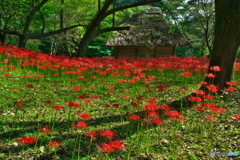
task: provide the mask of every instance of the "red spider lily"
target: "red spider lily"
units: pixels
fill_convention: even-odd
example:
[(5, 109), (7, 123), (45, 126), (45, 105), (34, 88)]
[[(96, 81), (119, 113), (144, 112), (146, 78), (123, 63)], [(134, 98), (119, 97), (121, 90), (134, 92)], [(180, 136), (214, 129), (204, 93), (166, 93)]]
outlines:
[(209, 83), (205, 81), (201, 81), (200, 83), (204, 85), (207, 85)]
[(125, 83), (127, 81), (125, 80), (118, 80), (119, 83)]
[(109, 95), (113, 93), (114, 92), (109, 91), (105, 93), (108, 94), (109, 94)]
[(109, 144), (116, 150), (118, 150), (124, 148), (123, 144), (119, 141), (117, 140), (114, 141)]
[(80, 107), (80, 104), (79, 104), (72, 102), (68, 102), (68, 104), (66, 104), (70, 107), (74, 107), (76, 108)]
[(159, 106), (154, 104), (148, 104), (144, 106), (143, 109), (145, 109), (147, 111), (155, 111), (159, 109)]
[(52, 132), (49, 126), (43, 126), (45, 127), (41, 128), (40, 132), (45, 133), (51, 133)]
[(59, 142), (53, 141), (49, 143), (48, 146), (49, 147), (56, 147), (54, 148), (60, 147), (61, 143)]
[(33, 78), (35, 76), (31, 75), (24, 75), (21, 77), (28, 78)]
[(24, 106), (20, 103), (16, 103), (13, 105), (19, 108), (22, 108)]
[(37, 79), (39, 79), (43, 78), (43, 76), (36, 76)]
[(20, 90), (18, 89), (12, 89), (13, 92), (20, 92)]
[(206, 116), (203, 120), (209, 121), (216, 122), (216, 118), (214, 116), (210, 115)]
[(79, 113), (78, 116), (79, 118), (86, 121), (91, 119), (91, 116), (89, 114), (85, 113)]
[(237, 91), (237, 90), (231, 87), (227, 88), (224, 89), (229, 92), (233, 92)]
[(2, 63), (6, 64), (10, 62), (9, 61), (8, 59), (4, 59), (1, 63)]
[(206, 94), (203, 90), (197, 90), (193, 92), (193, 93), (197, 95), (202, 96)]
[(218, 92), (219, 91), (218, 86), (214, 85), (209, 85), (205, 87), (212, 92)]
[(54, 74), (54, 76), (59, 76), (61, 74)]
[(80, 87), (76, 86), (71, 88), (73, 89), (72, 90), (76, 91), (80, 91)]
[(87, 98), (83, 95), (80, 95), (79, 94), (78, 99), (84, 99)]
[(166, 111), (170, 111), (171, 109), (172, 108), (166, 105), (162, 105), (164, 106), (160, 106), (159, 109)]
[(98, 149), (104, 152), (109, 153), (115, 151), (115, 150), (112, 145), (108, 144), (104, 144), (100, 146), (97, 146)]
[(211, 73), (206, 74), (206, 77), (211, 78), (216, 78), (214, 77), (218, 76)]
[(102, 81), (106, 81), (108, 79), (102, 78), (98, 80)]
[(10, 74), (3, 74), (3, 76), (8, 77), (13, 76)]
[(138, 115), (131, 115), (127, 117), (127, 119), (135, 121), (137, 121), (141, 119)]
[(218, 66), (213, 66), (209, 68), (211, 69), (210, 70), (217, 72), (218, 70), (218, 72), (222, 70), (222, 68)]
[(169, 111), (164, 114), (171, 117), (178, 117), (182, 114), (180, 112), (174, 111)]
[(238, 83), (236, 82), (230, 81), (232, 82), (226, 82), (227, 85), (234, 86), (238, 85)]
[(65, 107), (58, 105), (52, 106), (53, 109), (59, 110)]
[(113, 107), (117, 108), (121, 107), (119, 106), (121, 105), (116, 103), (112, 105)]
[(42, 101), (46, 104), (52, 104), (52, 102), (48, 100), (49, 101)]
[(89, 86), (90, 89), (95, 89), (97, 87), (93, 86)]
[(154, 111), (151, 111), (146, 113), (149, 119), (150, 118), (155, 119), (159, 117), (159, 114), (158, 113)]
[(149, 104), (156, 104), (157, 99), (153, 97), (154, 98), (149, 98), (148, 101)]
[(131, 106), (136, 107), (139, 105), (137, 103), (132, 101), (130, 104)]
[(116, 140), (107, 144), (106, 143), (101, 145), (102, 146), (97, 146), (98, 149), (104, 152), (108, 153), (121, 149), (125, 147), (123, 145), (120, 141)]
[(100, 97), (99, 95), (91, 95), (91, 97), (96, 99)]
[(240, 120), (240, 114), (233, 116), (233, 119), (238, 120)]
[(111, 139), (112, 138), (115, 136), (115, 133), (109, 130), (107, 130), (102, 132), (99, 134), (105, 138)]
[(77, 124), (72, 124), (72, 126), (78, 129), (83, 129), (89, 126), (84, 122), (80, 121), (80, 122), (75, 123)]
[(214, 98), (214, 96), (210, 95), (206, 95), (205, 94), (204, 99), (213, 100)]
[(35, 88), (34, 85), (30, 84), (29, 84), (25, 87), (31, 88)]
[(190, 96), (192, 97), (188, 97), (188, 101), (198, 102), (202, 102), (204, 100), (200, 97), (196, 97)]
[(87, 133), (86, 132), (86, 136), (91, 137), (91, 139), (96, 139), (94, 138), (98, 135), (97, 134), (95, 131), (91, 131)]
[(92, 100), (88, 99), (84, 100), (84, 103), (92, 103)]
[(185, 72), (180, 74), (188, 78), (191, 78), (192, 74), (191, 72)]
[(139, 96), (135, 98), (139, 101), (142, 101), (143, 99), (143, 97)]
[(152, 122), (153, 124), (158, 125), (162, 125), (163, 124), (162, 120), (158, 119), (154, 119)]
[(129, 99), (129, 96), (123, 96), (123, 99)]
[(20, 139), (18, 139), (18, 141), (21, 145), (26, 144), (32, 144), (36, 142), (36, 139), (34, 137), (30, 137), (24, 136)]
[(157, 89), (157, 91), (164, 91), (165, 90), (165, 86), (160, 85), (156, 87)]
[(178, 91), (181, 92), (185, 92), (187, 88), (188, 87), (183, 86), (179, 88)]
[(117, 88), (113, 86), (109, 86), (106, 88), (111, 89), (115, 89)]

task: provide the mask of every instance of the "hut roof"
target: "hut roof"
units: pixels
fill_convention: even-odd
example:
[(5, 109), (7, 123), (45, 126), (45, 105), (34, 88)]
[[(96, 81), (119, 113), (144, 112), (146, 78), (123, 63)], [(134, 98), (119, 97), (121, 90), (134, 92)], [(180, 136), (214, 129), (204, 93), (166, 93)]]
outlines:
[(134, 15), (131, 19), (120, 25), (121, 26), (130, 26), (130, 29), (128, 30), (119, 31), (115, 31), (116, 36), (110, 37), (109, 38), (106, 44), (106, 46), (187, 46), (191, 44), (188, 41), (181, 33), (176, 27), (172, 26), (169, 24), (167, 22), (163, 17), (161, 11), (158, 7), (148, 7), (150, 8), (146, 12)]

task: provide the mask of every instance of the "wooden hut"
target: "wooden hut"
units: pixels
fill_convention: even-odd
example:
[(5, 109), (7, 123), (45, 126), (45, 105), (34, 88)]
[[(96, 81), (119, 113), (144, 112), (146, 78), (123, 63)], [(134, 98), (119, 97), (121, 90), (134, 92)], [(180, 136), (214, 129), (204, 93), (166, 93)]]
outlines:
[(133, 16), (132, 18), (120, 26), (130, 26), (130, 30), (116, 31), (114, 36), (109, 38), (105, 46), (114, 47), (115, 58), (121, 57), (142, 58), (146, 58), (167, 57), (175, 55), (175, 47), (187, 46), (190, 44), (187, 40), (180, 32), (177, 28), (167, 23), (161, 14), (161, 10), (157, 7), (149, 7), (147, 11)]

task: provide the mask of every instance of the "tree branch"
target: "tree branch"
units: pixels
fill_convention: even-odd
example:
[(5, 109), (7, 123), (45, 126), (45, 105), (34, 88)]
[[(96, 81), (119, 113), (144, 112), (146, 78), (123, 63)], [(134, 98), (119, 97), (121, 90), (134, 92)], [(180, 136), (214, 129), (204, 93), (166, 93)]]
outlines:
[(15, 31), (10, 31), (2, 29), (0, 29), (0, 31), (6, 34), (15, 35), (20, 36), (21, 34), (19, 32)]
[(46, 33), (38, 34), (28, 34), (28, 38), (33, 39), (37, 39), (45, 37), (56, 34), (58, 34), (71, 29), (74, 28), (78, 27), (79, 26), (86, 26), (84, 25), (76, 25), (72, 26), (64, 28), (58, 30), (52, 31)]
[(132, 4), (119, 7), (115, 8), (110, 10), (105, 13), (105, 17), (107, 17), (107, 16), (112, 14), (118, 11), (119, 11), (130, 8), (139, 6), (148, 4), (156, 2), (161, 2), (161, 0), (146, 0), (144, 1)]
[(96, 35), (94, 36), (96, 37), (104, 33), (114, 31), (124, 30), (128, 30), (131, 28), (128, 26), (124, 26), (126, 27), (115, 27), (105, 28), (97, 31)]

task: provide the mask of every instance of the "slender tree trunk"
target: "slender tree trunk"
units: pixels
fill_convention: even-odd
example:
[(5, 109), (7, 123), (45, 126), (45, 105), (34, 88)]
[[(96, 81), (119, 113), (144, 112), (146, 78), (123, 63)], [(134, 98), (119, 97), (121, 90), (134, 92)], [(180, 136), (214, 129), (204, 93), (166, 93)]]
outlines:
[(19, 38), (19, 45), (17, 46), (21, 47), (25, 47), (27, 42), (27, 38), (28, 39), (26, 35), (24, 34), (22, 35), (20, 35)]
[[(215, 11), (216, 15), (215, 22), (215, 27), (214, 36), (213, 49), (211, 55), (209, 64), (208, 73), (212, 73), (218, 76), (214, 78), (210, 78), (206, 77), (204, 80), (210, 84), (216, 85), (218, 86), (220, 90), (222, 90), (227, 86), (226, 82), (231, 80), (233, 70), (237, 52), (238, 49), (240, 44), (240, 1), (238, 0), (215, 0)], [(212, 71), (210, 68), (214, 66), (218, 66), (222, 68), (223, 69), (219, 72)], [(204, 89), (204, 86), (200, 87)]]

